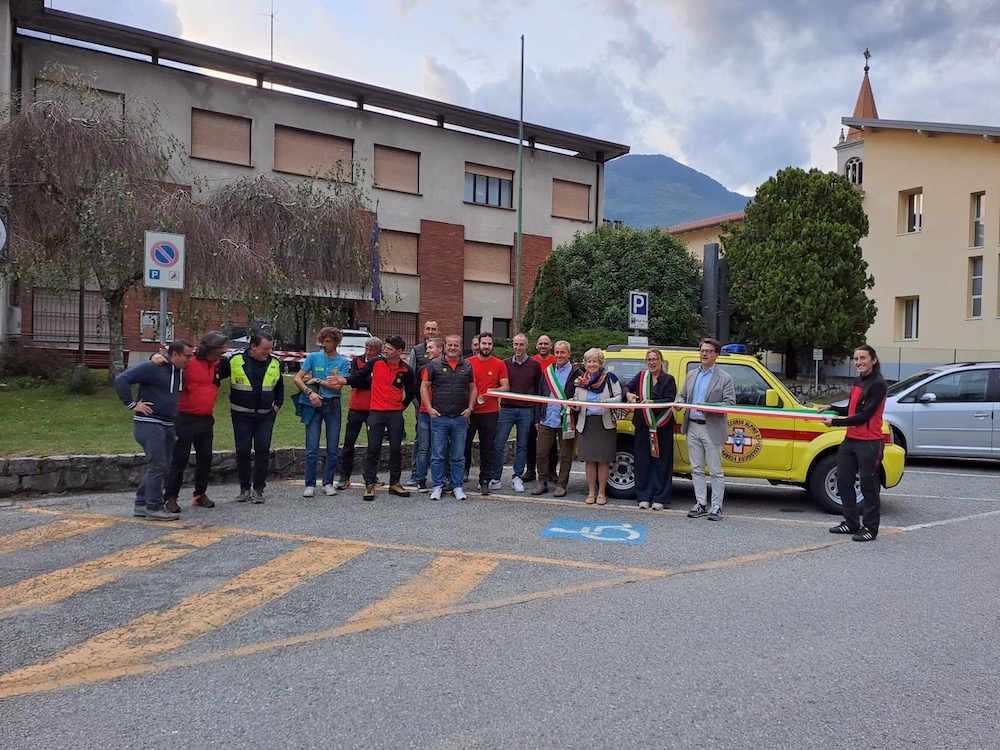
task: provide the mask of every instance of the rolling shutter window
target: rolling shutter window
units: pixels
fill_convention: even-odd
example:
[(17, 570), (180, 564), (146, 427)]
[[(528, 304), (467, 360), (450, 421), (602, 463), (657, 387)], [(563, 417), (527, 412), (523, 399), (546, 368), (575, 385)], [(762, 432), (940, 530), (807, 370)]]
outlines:
[(513, 180), (513, 171), (469, 162), (465, 164), (465, 172), (508, 180)]
[(386, 230), (380, 231), (379, 244), (382, 270), (386, 272), (413, 275), (417, 275), (418, 247), (418, 234)]
[(322, 178), (331, 177), (338, 181), (350, 182), (353, 178), (353, 140), (311, 131), (302, 130), (276, 125), (274, 132), (274, 167), (275, 171), (307, 176), (314, 175)]
[(375, 145), (374, 150), (375, 163), (374, 161), (375, 183), (376, 187), (415, 194), (419, 192), (419, 153), (385, 146)]
[(480, 281), (509, 284), (511, 280), (511, 246), (472, 242), (466, 241), (465, 246), (465, 280)]
[(251, 165), (250, 152), (251, 119), (202, 110), (192, 109), (191, 122), (191, 157), (199, 158), (247, 166)]
[(590, 205), (590, 186), (585, 184), (553, 179), (552, 216), (557, 217), (586, 221), (590, 219), (589, 209)]

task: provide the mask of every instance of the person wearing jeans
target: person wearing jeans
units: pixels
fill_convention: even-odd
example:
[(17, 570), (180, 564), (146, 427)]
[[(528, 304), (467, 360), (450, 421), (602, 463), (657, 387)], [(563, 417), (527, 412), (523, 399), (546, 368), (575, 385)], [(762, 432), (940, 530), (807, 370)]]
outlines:
[[(116, 393), (125, 406), (134, 412), (133, 435), (142, 447), (148, 461), (147, 470), (139, 486), (134, 503), (134, 515), (156, 521), (170, 521), (179, 519), (179, 514), (164, 509), (164, 481), (173, 453), (175, 438), (175, 421), (178, 411), (178, 401), (183, 382), (183, 372), (194, 353), (194, 347), (186, 341), (179, 340), (171, 343), (167, 350), (168, 366), (161, 366), (152, 361), (147, 361), (127, 370), (117, 377), (115, 383)], [(133, 399), (132, 386), (138, 386), (138, 397)]]
[(422, 374), (420, 390), (421, 398), (430, 418), (432, 443), (431, 466), (433, 486), (431, 500), (441, 500), (445, 481), (444, 471), (447, 451), (451, 461), (451, 480), (454, 494), (457, 500), (466, 499), (462, 484), (465, 472), (465, 451), (469, 417), (476, 402), (477, 392), (471, 364), (462, 358), (462, 338), (457, 335), (449, 335), (445, 341), (445, 355), (429, 363)]
[(337, 349), (342, 339), (342, 332), (334, 327), (323, 327), (317, 335), (317, 341), (322, 350), (308, 354), (295, 378), (295, 383), (300, 392), (298, 398), (302, 421), (306, 423), (304, 497), (312, 497), (315, 493), (319, 447), (322, 429), (326, 426), (326, 452), (323, 485), (324, 492), (329, 496), (337, 494), (334, 483), (337, 468), (339, 439), (341, 423), (341, 387), (339, 377), (350, 371), (351, 363), (347, 358), (337, 353)]
[[(417, 444), (414, 465), (414, 475), (410, 488), (423, 492), (429, 491), (427, 484), (431, 452), (431, 420), (422, 399), (418, 399), (417, 426)], [(444, 348), (444, 340), (439, 337), (432, 337), (425, 342), (424, 357), (424, 362), (417, 374), (418, 383), (424, 370), (429, 362), (441, 356)]]
[[(517, 492), (524, 492), (523, 476), (527, 463), (529, 439), (534, 423), (535, 407), (531, 402), (503, 399), (500, 404), (494, 448), (490, 489), (500, 489), (506, 446), (511, 430), (516, 426), (516, 447), (513, 465), (512, 488)], [(541, 367), (537, 361), (527, 355), (527, 337), (523, 334), (517, 334), (513, 339), (514, 356), (503, 360), (506, 365), (510, 392), (536, 395), (540, 383)]]
[[(336, 486), (337, 490), (347, 489), (350, 485), (350, 477), (353, 471), (356, 441), (369, 416), (371, 401), (371, 389), (365, 384), (359, 384), (351, 387), (344, 441), (338, 463), (340, 478)], [(382, 340), (376, 337), (371, 337), (365, 343), (365, 357), (357, 357), (352, 360), (349, 372), (353, 374), (363, 368), (368, 361), (378, 358), (382, 354), (383, 344)]]

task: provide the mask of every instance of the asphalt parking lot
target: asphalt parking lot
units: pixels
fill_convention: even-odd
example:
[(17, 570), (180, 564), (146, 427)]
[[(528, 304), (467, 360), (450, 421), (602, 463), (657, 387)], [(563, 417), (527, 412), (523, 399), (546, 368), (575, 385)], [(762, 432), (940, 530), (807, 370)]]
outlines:
[(361, 502), (359, 489), (307, 500), (296, 483), (273, 483), (265, 505), (233, 504), (234, 487), (215, 488), (216, 509), (185, 509), (180, 525), (132, 519), (129, 493), (51, 497), (0, 507), (0, 748), (413, 747), (441, 748), (546, 747), (852, 747), (1000, 747), (996, 696), (1000, 687), (995, 540), (1000, 529), (1000, 464), (912, 462), (900, 486), (883, 492), (883, 533), (875, 543), (858, 544), (825, 531), (837, 520), (812, 506), (802, 489), (730, 481), (722, 523), (684, 517), (692, 501), (690, 483), (678, 479), (673, 509), (657, 513), (612, 500), (605, 508), (583, 505), (584, 479), (575, 473), (565, 501), (504, 494), (432, 503), (426, 495)]

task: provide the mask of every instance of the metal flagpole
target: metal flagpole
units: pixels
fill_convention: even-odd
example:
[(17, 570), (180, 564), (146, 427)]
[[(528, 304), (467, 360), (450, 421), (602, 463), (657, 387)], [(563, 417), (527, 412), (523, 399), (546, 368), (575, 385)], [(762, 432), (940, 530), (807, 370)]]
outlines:
[(518, 196), (515, 277), (514, 314), (513, 332), (520, 332), (521, 326), (522, 270), (522, 238), (523, 184), (524, 180), (523, 167), (523, 135), (524, 113), (524, 36), (522, 33), (521, 40), (520, 95), (520, 109), (518, 135)]

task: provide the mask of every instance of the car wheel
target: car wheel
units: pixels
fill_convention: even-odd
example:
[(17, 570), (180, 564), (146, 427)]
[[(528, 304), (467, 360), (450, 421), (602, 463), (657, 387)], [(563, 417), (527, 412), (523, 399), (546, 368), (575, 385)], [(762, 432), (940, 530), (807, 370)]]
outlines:
[[(842, 514), (842, 505), (837, 487), (837, 456), (835, 452), (824, 456), (815, 463), (810, 473), (807, 488), (813, 500), (827, 513)], [(855, 479), (855, 493), (860, 491), (859, 480)]]
[(611, 497), (621, 499), (635, 499), (635, 460), (633, 450), (633, 444), (631, 439), (619, 439), (616, 456), (610, 467), (607, 486), (607, 494)]

